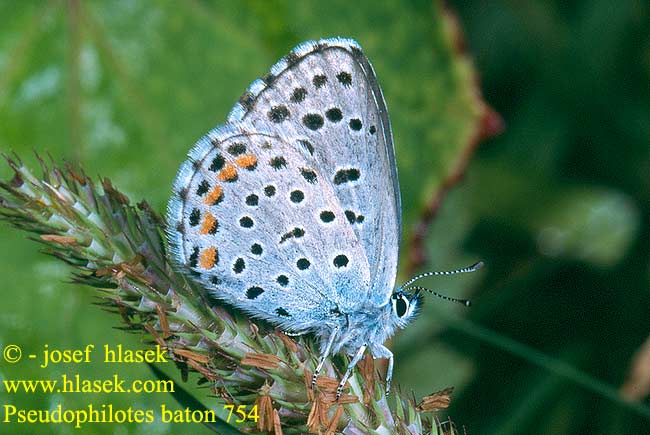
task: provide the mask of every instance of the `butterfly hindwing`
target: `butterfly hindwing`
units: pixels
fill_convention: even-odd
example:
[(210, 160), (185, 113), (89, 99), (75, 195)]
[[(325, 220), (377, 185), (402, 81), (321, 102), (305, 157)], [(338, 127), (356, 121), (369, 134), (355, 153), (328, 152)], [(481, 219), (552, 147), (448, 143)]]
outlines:
[(168, 212), (170, 226), (169, 237), (174, 258), (214, 295), (256, 316), (272, 321), (288, 330), (299, 331), (307, 330), (337, 313), (340, 306), (346, 302), (335, 289), (344, 287), (369, 288), (368, 261), (330, 185), (310, 154), (302, 151), (299, 144), (289, 142), (274, 133), (261, 133), (240, 125), (230, 124), (212, 131), (199, 141), (178, 173)]
[(341, 296), (354, 302), (369, 300), (377, 306), (386, 302), (392, 291), (396, 275), (401, 224), (400, 219), (400, 197), (390, 125), (384, 100), (372, 67), (358, 45), (352, 40), (335, 38), (301, 44), (272, 68), (270, 73), (252, 84), (229, 115), (229, 122), (240, 122), (257, 131), (274, 132), (293, 143), (298, 143), (304, 152), (312, 156), (315, 165), (330, 185), (357, 240), (362, 246), (369, 263), (371, 288), (337, 288)]

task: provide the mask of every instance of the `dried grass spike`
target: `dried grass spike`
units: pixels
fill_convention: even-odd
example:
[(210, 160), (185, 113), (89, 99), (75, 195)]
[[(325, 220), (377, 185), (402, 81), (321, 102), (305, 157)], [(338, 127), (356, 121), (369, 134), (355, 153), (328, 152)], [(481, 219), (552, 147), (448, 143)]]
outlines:
[(279, 364), (282, 360), (275, 355), (258, 353), (249, 353), (242, 359), (241, 364), (260, 368), (269, 369), (274, 369), (278, 368)]
[(454, 388), (453, 387), (449, 387), (442, 390), (435, 392), (430, 395), (424, 397), (420, 403), (416, 406), (417, 412), (437, 412), (443, 409), (448, 408), (451, 400), (451, 394)]
[(272, 399), (268, 394), (264, 394), (257, 397), (255, 403), (258, 407), (259, 417), (257, 424), (258, 430), (268, 432), (272, 431), (274, 427), (274, 410), (272, 406)]

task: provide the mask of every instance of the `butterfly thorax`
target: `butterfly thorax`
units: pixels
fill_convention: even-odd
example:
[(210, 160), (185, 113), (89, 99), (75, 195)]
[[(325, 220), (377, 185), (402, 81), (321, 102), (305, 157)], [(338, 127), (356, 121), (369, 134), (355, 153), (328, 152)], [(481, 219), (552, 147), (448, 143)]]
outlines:
[[(337, 336), (333, 349), (333, 353), (344, 352), (349, 355), (354, 354), (362, 345), (367, 345), (373, 354), (377, 355), (374, 349), (380, 346), (398, 330), (404, 328), (413, 318), (417, 313), (420, 299), (399, 293), (395, 293), (391, 299), (381, 306), (366, 305), (348, 313), (341, 313), (339, 324), (333, 324), (331, 329), (320, 336), (323, 348), (334, 329), (338, 327)], [(403, 300), (405, 307), (398, 305)]]

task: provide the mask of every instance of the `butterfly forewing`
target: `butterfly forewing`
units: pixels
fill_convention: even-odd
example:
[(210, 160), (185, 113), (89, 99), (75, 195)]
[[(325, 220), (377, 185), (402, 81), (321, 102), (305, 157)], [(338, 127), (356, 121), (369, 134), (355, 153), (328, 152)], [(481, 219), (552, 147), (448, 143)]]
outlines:
[(176, 257), (197, 279), (216, 296), (256, 316), (272, 321), (288, 330), (301, 331), (312, 328), (324, 319), (336, 314), (346, 301), (337, 288), (369, 288), (368, 263), (352, 229), (346, 222), (345, 213), (336, 199), (332, 185), (328, 183), (310, 155), (302, 152), (299, 145), (288, 142), (274, 133), (261, 133), (232, 124), (212, 131), (198, 143), (179, 172), (175, 188), (175, 198), (170, 204), (169, 217), (174, 227), (169, 237)]
[(345, 223), (352, 229), (368, 260), (371, 289), (343, 287), (335, 289), (342, 295), (352, 297), (353, 301), (370, 301), (378, 306), (385, 303), (392, 291), (396, 275), (400, 232), (400, 201), (391, 131), (384, 101), (372, 67), (355, 41), (335, 38), (302, 44), (272, 68), (270, 73), (253, 83), (229, 115), (229, 122), (241, 122), (257, 131), (273, 132), (298, 147), (302, 154), (311, 158), (312, 163), (332, 188), (343, 212)]

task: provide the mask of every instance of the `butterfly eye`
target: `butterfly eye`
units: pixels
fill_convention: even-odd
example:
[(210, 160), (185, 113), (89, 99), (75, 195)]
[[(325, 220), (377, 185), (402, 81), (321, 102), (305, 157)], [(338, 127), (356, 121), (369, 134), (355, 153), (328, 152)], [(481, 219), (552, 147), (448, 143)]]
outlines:
[(407, 298), (402, 295), (397, 295), (399, 296), (394, 296), (393, 305), (393, 309), (396, 315), (400, 318), (404, 316), (408, 310), (409, 302)]

